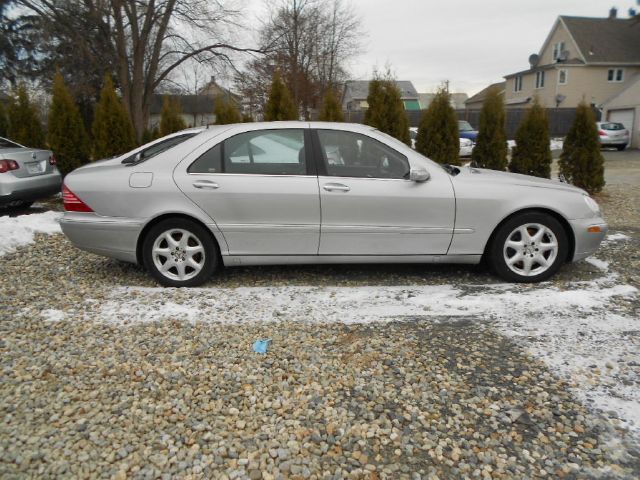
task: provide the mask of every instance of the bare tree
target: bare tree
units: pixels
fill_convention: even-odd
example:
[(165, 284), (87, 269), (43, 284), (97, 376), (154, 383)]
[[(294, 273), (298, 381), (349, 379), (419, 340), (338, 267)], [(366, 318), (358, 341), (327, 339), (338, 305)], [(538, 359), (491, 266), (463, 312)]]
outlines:
[(360, 21), (352, 6), (344, 0), (323, 1), (319, 0), (281, 0), (277, 4), (270, 3), (270, 13), (269, 18), (259, 31), (261, 44), (270, 46), (267, 55), (253, 60), (246, 66), (245, 72), (236, 76), (236, 87), (247, 97), (259, 99), (256, 103), (263, 105), (275, 70), (280, 70), (297, 106), (306, 115), (309, 109), (317, 106), (320, 99), (329, 85), (335, 85), (346, 78), (346, 62), (359, 52), (362, 36)]
[[(153, 93), (166, 78), (186, 61), (193, 59), (199, 62), (231, 62), (230, 52), (261, 52), (261, 49), (236, 44), (233, 40), (233, 30), (238, 26), (239, 10), (221, 1), (199, 0), (71, 0), (64, 2), (53, 0), (20, 0), (21, 4), (36, 14), (44, 26), (51, 32), (59, 32), (63, 27), (66, 36), (54, 35), (55, 45), (74, 45), (74, 50), (83, 56), (103, 65), (103, 70), (115, 74), (125, 104), (128, 109), (139, 138), (146, 127)], [(85, 36), (88, 31), (100, 34), (101, 42), (94, 43), (94, 35)]]

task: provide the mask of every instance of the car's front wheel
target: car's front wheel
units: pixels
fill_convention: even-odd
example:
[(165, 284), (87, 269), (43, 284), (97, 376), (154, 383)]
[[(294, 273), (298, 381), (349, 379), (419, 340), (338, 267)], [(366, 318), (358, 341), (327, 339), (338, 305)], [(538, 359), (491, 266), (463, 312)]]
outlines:
[(200, 225), (188, 219), (178, 218), (164, 220), (155, 225), (148, 231), (143, 243), (143, 259), (145, 267), (161, 285), (172, 287), (191, 287), (200, 285), (209, 279), (218, 266), (218, 255), (212, 235)]
[(547, 279), (557, 272), (566, 259), (568, 251), (568, 242), (567, 235), (562, 225), (553, 216), (542, 213), (532, 212), (518, 215), (510, 219), (499, 228), (494, 237), (489, 254), (490, 263), (498, 275), (509, 281), (518, 282), (539, 282)]

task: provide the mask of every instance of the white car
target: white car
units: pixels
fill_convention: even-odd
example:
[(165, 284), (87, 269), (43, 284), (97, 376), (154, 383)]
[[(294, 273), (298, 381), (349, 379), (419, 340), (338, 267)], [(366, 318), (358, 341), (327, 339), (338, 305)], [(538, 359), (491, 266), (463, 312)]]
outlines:
[[(465, 138), (460, 138), (460, 148), (459, 157), (470, 157), (473, 150), (475, 144), (472, 140)], [(414, 127), (410, 128), (411, 147), (415, 150), (418, 128)]]
[(602, 147), (614, 147), (621, 151), (626, 148), (630, 141), (630, 132), (622, 123), (612, 122), (597, 122), (597, 126), (599, 135), (599, 140)]

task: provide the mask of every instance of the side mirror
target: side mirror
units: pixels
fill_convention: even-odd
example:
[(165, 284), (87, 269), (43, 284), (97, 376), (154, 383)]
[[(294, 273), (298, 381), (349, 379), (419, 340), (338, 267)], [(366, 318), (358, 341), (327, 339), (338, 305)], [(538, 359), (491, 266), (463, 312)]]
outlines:
[(429, 172), (425, 169), (421, 168), (417, 168), (415, 169), (411, 169), (410, 172), (410, 180), (416, 182), (424, 182), (428, 180), (429, 180), (430, 176)]

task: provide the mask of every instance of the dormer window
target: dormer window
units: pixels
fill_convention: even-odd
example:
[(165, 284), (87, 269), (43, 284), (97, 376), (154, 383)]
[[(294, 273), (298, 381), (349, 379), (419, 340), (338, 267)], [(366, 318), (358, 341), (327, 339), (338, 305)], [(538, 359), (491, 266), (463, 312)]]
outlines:
[(553, 61), (559, 61), (564, 60), (562, 53), (564, 50), (564, 42), (559, 42), (553, 45)]

